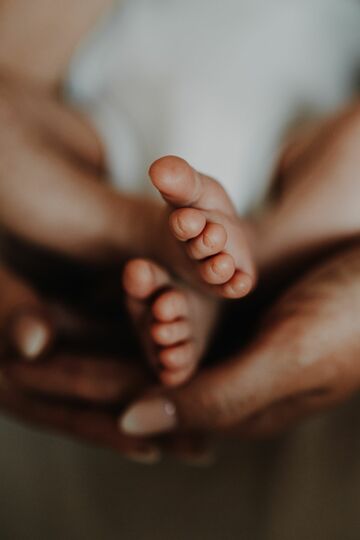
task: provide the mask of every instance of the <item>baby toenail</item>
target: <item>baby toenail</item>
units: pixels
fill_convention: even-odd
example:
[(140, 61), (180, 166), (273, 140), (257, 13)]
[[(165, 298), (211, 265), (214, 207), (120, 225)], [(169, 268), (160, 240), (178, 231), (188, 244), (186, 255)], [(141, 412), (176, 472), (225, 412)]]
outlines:
[(214, 238), (214, 235), (209, 233), (205, 231), (203, 235), (203, 243), (207, 248), (212, 249), (215, 247), (216, 247), (216, 238)]
[(226, 261), (221, 258), (222, 259), (216, 259), (216, 260), (212, 262), (211, 267), (214, 273), (219, 274), (223, 274), (225, 270), (226, 271), (228, 266), (227, 261)]
[(176, 227), (179, 233), (186, 236), (188, 227), (186, 225), (186, 221), (185, 223), (184, 219), (179, 216), (177, 216), (175, 221), (176, 223)]

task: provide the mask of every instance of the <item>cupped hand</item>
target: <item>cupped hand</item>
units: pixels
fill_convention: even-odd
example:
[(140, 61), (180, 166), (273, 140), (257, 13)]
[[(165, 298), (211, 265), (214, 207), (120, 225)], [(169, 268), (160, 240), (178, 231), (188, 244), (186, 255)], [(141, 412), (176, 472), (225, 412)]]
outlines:
[(302, 418), (331, 407), (349, 397), (360, 385), (359, 343), (360, 325), (360, 249), (358, 244), (339, 253), (312, 270), (292, 287), (275, 303), (266, 316), (250, 346), (230, 359), (211, 368), (202, 370), (187, 386), (174, 390), (147, 392), (143, 397), (132, 404), (119, 420), (119, 426), (123, 433), (142, 436), (177, 431), (194, 431), (218, 433), (238, 433), (242, 435), (261, 436), (268, 435), (281, 431)]
[(0, 75), (0, 234), (14, 236), (45, 249), (86, 262), (109, 263), (145, 250), (148, 244), (149, 226), (158, 210), (158, 205), (140, 197), (129, 197), (116, 191), (108, 183), (102, 147), (94, 129), (84, 116), (60, 101), (58, 97), (30, 82)]
[[(123, 333), (129, 341), (128, 328), (120, 312), (120, 269), (117, 270), (118, 287), (110, 291), (108, 275), (95, 265), (90, 274), (101, 278), (84, 284), (82, 269), (75, 280), (68, 270), (74, 261), (91, 261), (101, 265), (110, 254), (110, 246), (122, 247), (116, 243), (111, 221), (120, 207), (120, 199), (104, 181), (101, 148), (94, 133), (81, 116), (67, 108), (40, 88), (26, 82), (6, 77), (0, 80), (0, 235), (1, 242), (0, 287), (0, 357), (1, 367), (0, 409), (21, 420), (117, 449), (121, 453), (143, 461), (154, 461), (160, 456), (156, 447), (120, 434), (116, 428), (115, 413), (124, 399), (143, 386), (148, 374), (141, 364), (123, 360), (120, 354)], [(78, 346), (62, 352), (59, 344), (65, 337), (82, 344), (101, 338), (103, 346), (91, 354), (79, 353)], [(54, 254), (69, 257), (64, 267), (57, 265)], [(109, 311), (113, 320), (109, 323), (108, 300), (111, 296), (114, 307)], [(118, 354), (108, 352), (111, 337)], [(66, 289), (77, 290), (76, 300), (69, 294), (65, 295)], [(107, 318), (98, 317), (100, 309), (105, 310)], [(42, 259), (42, 255), (48, 251), (51, 257)]]
[[(110, 448), (131, 459), (145, 463), (154, 463), (160, 459), (160, 450), (155, 444), (121, 434), (117, 428), (116, 414), (120, 407), (150, 382), (149, 374), (140, 362), (125, 360), (123, 355), (100, 352), (91, 354), (78, 350), (75, 343), (94, 342), (94, 336), (105, 340), (99, 351), (109, 349), (110, 332), (105, 333), (95, 322), (79, 316), (69, 309), (55, 309), (54, 302), (49, 303), (35, 288), (4, 265), (0, 270), (0, 406), (2, 412), (17, 418), (21, 422), (30, 423), (42, 428)], [(63, 351), (57, 342), (64, 328), (74, 344), (73, 351), (69, 348)], [(121, 347), (116, 343), (119, 332), (114, 332), (112, 338), (119, 351)]]
[[(1, 371), (0, 408), (19, 419), (92, 442), (114, 448), (124, 455), (143, 462), (156, 462), (161, 455), (157, 445), (120, 434), (116, 424), (116, 416), (120, 407), (151, 379), (145, 367), (138, 362), (124, 360), (123, 345), (128, 345), (130, 333), (120, 309), (120, 273), (119, 260), (123, 254), (146, 244), (146, 219), (134, 221), (134, 212), (146, 216), (139, 208), (149, 208), (148, 202), (121, 196), (106, 184), (101, 147), (94, 132), (81, 115), (60, 103), (54, 96), (29, 82), (6, 76), (0, 79), (0, 232), (2, 261), (0, 269), (0, 337)], [(200, 447), (198, 441), (177, 439), (170, 450), (198, 458)], [(58, 346), (64, 335), (93, 348), (92, 354), (80, 353), (77, 347), (61, 352)], [(67, 272), (75, 264), (81, 272)], [(99, 317), (99, 310), (105, 311), (105, 317)], [(115, 345), (117, 354), (108, 351)], [(89, 281), (87, 271), (91, 267)]]

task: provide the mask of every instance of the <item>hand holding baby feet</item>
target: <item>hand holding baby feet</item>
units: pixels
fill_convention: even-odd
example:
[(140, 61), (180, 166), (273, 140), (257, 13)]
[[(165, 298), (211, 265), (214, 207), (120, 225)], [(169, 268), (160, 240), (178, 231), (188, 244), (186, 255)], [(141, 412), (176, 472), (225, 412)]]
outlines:
[(256, 274), (249, 247), (246, 227), (242, 220), (237, 216), (236, 211), (224, 188), (216, 181), (195, 171), (186, 161), (174, 156), (166, 156), (153, 163), (149, 172), (151, 180), (170, 207), (169, 227), (173, 237), (183, 245), (189, 263), (183, 269), (181, 264), (174, 270), (187, 280), (193, 283), (195, 275), (197, 283), (205, 284), (215, 294), (224, 298), (240, 298), (247, 295), (255, 285)]
[(168, 386), (176, 386), (183, 383), (189, 379), (206, 351), (218, 310), (218, 302), (184, 286), (175, 285), (167, 271), (151, 261), (143, 259), (136, 259), (131, 261), (126, 265), (123, 276), (123, 283), (125, 291), (128, 296), (128, 309), (140, 336), (147, 359), (158, 374), (162, 383)]

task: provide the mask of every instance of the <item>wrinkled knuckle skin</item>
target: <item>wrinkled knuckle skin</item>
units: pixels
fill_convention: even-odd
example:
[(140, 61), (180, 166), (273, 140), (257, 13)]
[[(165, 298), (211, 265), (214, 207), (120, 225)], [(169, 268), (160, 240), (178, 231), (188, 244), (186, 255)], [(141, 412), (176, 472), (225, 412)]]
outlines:
[(206, 228), (203, 233), (202, 240), (205, 247), (206, 248), (211, 250), (216, 248), (218, 243), (219, 243), (218, 238), (214, 232), (212, 231), (207, 231)]
[[(212, 393), (203, 392), (199, 392), (196, 398), (196, 403), (193, 399), (188, 402), (183, 402), (178, 404), (178, 411), (181, 425), (186, 426), (188, 424), (197, 429), (210, 432), (224, 432), (231, 429), (235, 419), (238, 415), (239, 409), (232, 400), (222, 393), (216, 396)], [(196, 410), (196, 416), (192, 415), (194, 410)]]

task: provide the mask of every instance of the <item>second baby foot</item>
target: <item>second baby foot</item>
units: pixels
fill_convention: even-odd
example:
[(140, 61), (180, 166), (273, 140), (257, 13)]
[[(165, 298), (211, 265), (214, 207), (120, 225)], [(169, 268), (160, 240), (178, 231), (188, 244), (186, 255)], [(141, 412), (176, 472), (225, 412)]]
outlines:
[(152, 182), (170, 207), (169, 225), (172, 235), (183, 245), (189, 264), (181, 274), (189, 280), (189, 269), (193, 279), (205, 285), (219, 296), (226, 298), (240, 298), (248, 294), (254, 286), (256, 279), (256, 274), (248, 242), (246, 226), (238, 216), (234, 207), (224, 188), (216, 181), (196, 171), (183, 159), (171, 155), (155, 161), (150, 168), (149, 173)]
[(167, 271), (151, 261), (144, 259), (134, 259), (127, 263), (123, 276), (123, 285), (128, 298), (128, 308), (142, 343), (145, 354), (148, 360), (157, 373), (162, 383), (168, 386), (175, 386), (183, 383), (190, 378), (205, 353), (216, 319), (220, 304), (215, 300), (183, 286), (175, 285)]

